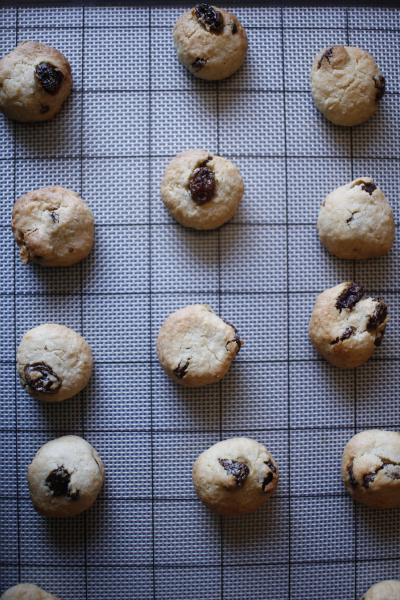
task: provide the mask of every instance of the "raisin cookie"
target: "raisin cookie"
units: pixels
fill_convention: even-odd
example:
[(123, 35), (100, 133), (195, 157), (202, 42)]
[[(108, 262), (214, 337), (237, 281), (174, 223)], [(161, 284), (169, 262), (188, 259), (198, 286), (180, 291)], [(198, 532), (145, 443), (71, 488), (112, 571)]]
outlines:
[(207, 80), (221, 80), (235, 73), (242, 65), (246, 56), (248, 45), (246, 33), (239, 20), (224, 9), (219, 9), (207, 4), (198, 4), (196, 7), (184, 13), (175, 24), (173, 30), (173, 41), (179, 61), (196, 77)]
[(198, 387), (210, 384), (220, 380), (228, 371), (232, 361), (244, 343), (241, 339), (236, 328), (226, 321), (218, 317), (208, 305), (192, 305), (177, 311), (171, 315), (164, 321), (157, 338), (157, 352), (160, 363), (167, 375), (173, 380), (187, 387)]
[(359, 48), (336, 45), (322, 50), (315, 59), (312, 68), (310, 78), (312, 96), (317, 107), (327, 119), (337, 125), (346, 126), (357, 126), (372, 117), (378, 107), (378, 103), (385, 93), (385, 80), (373, 57), (367, 52)]
[(201, 230), (207, 230), (217, 228), (229, 220), (236, 212), (244, 193), (244, 187), (241, 175), (237, 167), (227, 159), (218, 156), (214, 156), (204, 150), (189, 150), (179, 154), (171, 161), (166, 170), (161, 185), (161, 198), (169, 212), (178, 222), (187, 227), (191, 227)]
[(27, 476), (31, 501), (36, 511), (41, 515), (52, 517), (67, 517), (74, 516), (84, 511), (94, 503), (103, 484), (105, 473), (103, 464), (99, 455), (90, 444), (80, 437), (69, 435), (50, 441), (41, 447), (28, 467)]
[(62, 325), (54, 324), (45, 324), (29, 330), (23, 337), (19, 346), (17, 356), (17, 368), (21, 385), (34, 398), (48, 402), (57, 402), (67, 399), (81, 391), (87, 384), (92, 373), (93, 361), (91, 349), (83, 337), (74, 331)]
[(381, 256), (389, 252), (393, 243), (395, 235), (395, 224), (392, 210), (381, 189), (375, 185), (371, 178), (364, 177), (357, 179), (346, 185), (340, 187), (330, 193), (324, 201), (320, 210), (317, 225), (317, 229), (321, 243), (329, 251), (340, 258), (361, 260)]
[(46, 266), (68, 266), (78, 262), (85, 258), (92, 248), (94, 239), (94, 217), (90, 209), (77, 193), (59, 186), (53, 186), (39, 189), (25, 194), (16, 201), (13, 209), (11, 226), (15, 240), (19, 246), (21, 259), (26, 266), (31, 261)]
[(55, 596), (45, 591), (39, 587), (35, 585), (31, 584), (19, 584), (8, 589), (4, 592), (0, 598), (0, 600), (58, 600)]
[(327, 290), (318, 296), (314, 307), (309, 325), (309, 336), (314, 347), (323, 357), (335, 366), (346, 369), (359, 366), (368, 360), (372, 355), (376, 347), (380, 345), (389, 318), (387, 304), (382, 300), (364, 296), (363, 288), (357, 284), (346, 282)]
[(244, 438), (234, 438), (218, 442), (199, 456), (196, 461), (193, 468), (192, 477), (196, 493), (205, 506), (213, 512), (225, 516), (238, 516), (250, 513), (265, 504), (278, 484), (279, 478), (278, 468), (272, 456), (264, 446), (252, 439), (243, 437)]
[(360, 600), (400, 600), (400, 581), (392, 580), (385, 580), (387, 581), (382, 581), (371, 586), (368, 591), (364, 594)]
[(72, 81), (70, 64), (64, 55), (53, 47), (33, 41), (26, 41), (21, 43), (9, 54), (0, 60), (0, 110), (6, 117), (23, 122), (33, 122), (49, 120), (59, 111), (63, 103), (70, 93)]
[(355, 500), (375, 509), (384, 509), (400, 507), (400, 435), (392, 431), (369, 430), (356, 434), (347, 444), (342, 455), (341, 472), (343, 481), (350, 494)]

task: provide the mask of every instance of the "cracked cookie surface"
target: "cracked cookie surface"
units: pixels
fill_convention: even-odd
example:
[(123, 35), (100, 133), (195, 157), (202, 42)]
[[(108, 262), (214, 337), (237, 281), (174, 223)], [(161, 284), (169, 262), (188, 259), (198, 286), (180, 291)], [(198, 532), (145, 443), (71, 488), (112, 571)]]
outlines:
[(388, 308), (385, 302), (379, 298), (365, 297), (362, 287), (349, 281), (327, 290), (318, 296), (311, 317), (309, 325), (309, 336), (314, 347), (324, 358), (334, 365), (344, 369), (357, 367), (367, 361), (372, 355), (376, 347), (380, 345), (384, 334), (386, 325), (389, 320)]
[(91, 350), (84, 338), (74, 331), (64, 326), (56, 324), (44, 324), (30, 330), (23, 336), (17, 352), (17, 367), (20, 383), (29, 394), (37, 399), (48, 402), (58, 402), (74, 396), (86, 386), (92, 373), (93, 359)]
[(26, 193), (16, 201), (13, 209), (11, 226), (15, 240), (19, 247), (21, 260), (27, 265), (31, 261), (46, 266), (68, 266), (83, 260), (89, 253), (93, 245), (94, 237), (94, 217), (89, 207), (76, 193), (61, 186), (52, 186)]
[(348, 491), (355, 500), (375, 509), (395, 508), (400, 506), (400, 435), (394, 431), (372, 430), (357, 433), (347, 444), (342, 455), (341, 472), (343, 481)]
[(232, 361), (239, 351), (243, 343), (235, 327), (217, 316), (208, 305), (192, 305), (177, 311), (171, 315), (164, 321), (157, 338), (157, 353), (161, 366), (170, 378), (180, 384), (187, 387), (198, 387), (210, 384), (220, 380), (228, 371)]
[(52, 517), (63, 517), (74, 516), (81, 513), (93, 504), (103, 484), (105, 473), (103, 464), (100, 457), (94, 448), (81, 437), (70, 435), (50, 441), (41, 447), (28, 467), (27, 476), (31, 500), (36, 511), (41, 515)]
[(313, 62), (310, 78), (312, 96), (317, 107), (327, 119), (337, 125), (346, 126), (355, 126), (364, 122), (373, 116), (385, 91), (385, 80), (373, 57), (367, 52), (359, 48), (337, 45), (321, 50)]
[(230, 219), (236, 212), (244, 193), (244, 184), (240, 173), (237, 167), (227, 159), (213, 155), (203, 150), (188, 150), (177, 155), (169, 164), (165, 172), (161, 185), (161, 198), (171, 216), (184, 226), (191, 227), (201, 230), (207, 230), (219, 227)]
[(400, 600), (400, 581), (394, 580), (386, 580), (375, 584), (371, 586), (367, 592), (359, 600)]
[(201, 454), (197, 459), (193, 468), (192, 477), (195, 490), (199, 498), (212, 512), (226, 516), (237, 516), (247, 514), (262, 506), (267, 501), (278, 484), (279, 478), (278, 467), (272, 456), (263, 445), (249, 438), (244, 437), (229, 439), (219, 442)]
[(70, 64), (64, 55), (53, 47), (34, 41), (21, 42), (10, 54), (3, 57), (0, 61), (0, 110), (6, 116), (19, 122), (33, 122), (49, 120), (59, 111), (63, 103), (70, 93), (72, 81)]
[(30, 584), (19, 584), (8, 589), (4, 592), (0, 598), (0, 600), (58, 600), (55, 596), (45, 591), (36, 585)]
[(173, 30), (173, 42), (179, 61), (196, 77), (208, 80), (221, 80), (235, 73), (242, 65), (246, 56), (248, 45), (246, 33), (238, 18), (223, 9), (205, 4), (198, 4), (196, 7), (184, 13), (175, 24)]
[(381, 189), (368, 177), (362, 177), (332, 191), (326, 198), (321, 207), (317, 223), (317, 229), (321, 243), (329, 251), (340, 258), (361, 260), (381, 256), (390, 251), (395, 237), (395, 224), (392, 210)]

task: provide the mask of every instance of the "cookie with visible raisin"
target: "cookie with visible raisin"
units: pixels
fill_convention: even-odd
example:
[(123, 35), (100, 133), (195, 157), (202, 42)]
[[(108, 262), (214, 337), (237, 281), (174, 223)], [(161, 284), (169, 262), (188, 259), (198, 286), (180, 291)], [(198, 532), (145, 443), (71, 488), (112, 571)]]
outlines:
[(53, 186), (26, 193), (16, 201), (13, 209), (11, 226), (15, 240), (19, 246), (21, 260), (27, 266), (31, 261), (46, 267), (69, 266), (83, 260), (89, 253), (94, 243), (94, 216), (87, 204), (80, 198), (78, 194), (61, 186)]
[(93, 359), (91, 350), (84, 338), (74, 331), (62, 325), (54, 324), (44, 324), (30, 330), (23, 336), (17, 352), (17, 367), (20, 383), (29, 394), (37, 399), (48, 402), (59, 402), (73, 396), (82, 390), (87, 384), (92, 373)]
[(184, 13), (175, 24), (173, 30), (173, 41), (179, 61), (196, 77), (207, 80), (221, 80), (235, 73), (242, 65), (246, 56), (248, 45), (246, 33), (238, 18), (227, 11), (207, 4), (197, 4), (194, 8)]
[(375, 509), (383, 509), (400, 507), (400, 435), (394, 431), (372, 430), (367, 430), (353, 436), (344, 449), (341, 466), (341, 472), (343, 481), (350, 494), (355, 500)]
[(52, 118), (60, 109), (63, 103), (70, 93), (72, 84), (70, 64), (64, 55), (53, 47), (35, 41), (26, 41), (21, 43), (9, 54), (0, 59), (0, 110), (5, 116), (20, 122), (29, 122), (46, 121)]
[(360, 600), (400, 600), (400, 581), (394, 580), (385, 580), (387, 581), (382, 581), (371, 586), (368, 591), (364, 594)]
[(309, 324), (309, 336), (314, 347), (325, 359), (335, 366), (346, 369), (358, 367), (371, 357), (376, 347), (380, 345), (389, 318), (387, 304), (381, 299), (364, 296), (363, 288), (359, 285), (347, 281), (318, 295)]
[(177, 311), (171, 315), (164, 321), (157, 338), (157, 353), (161, 366), (169, 377), (174, 381), (186, 387), (198, 387), (218, 382), (228, 371), (232, 361), (244, 343), (235, 327), (226, 321), (218, 317), (208, 305), (192, 305)]
[(385, 91), (385, 80), (373, 57), (367, 52), (359, 48), (337, 45), (322, 49), (313, 62), (310, 78), (312, 96), (317, 107), (327, 119), (337, 125), (344, 126), (355, 126), (364, 122), (373, 116)]
[(55, 596), (45, 591), (36, 585), (30, 584), (19, 584), (8, 589), (4, 592), (0, 598), (0, 600), (58, 600)]
[(395, 224), (392, 210), (381, 189), (368, 177), (362, 177), (336, 189), (327, 196), (321, 207), (317, 223), (317, 230), (321, 242), (327, 250), (340, 258), (362, 260), (382, 256), (390, 251), (395, 237)]
[(27, 476), (31, 501), (36, 511), (41, 515), (52, 517), (70, 517), (81, 513), (93, 504), (103, 484), (105, 473), (103, 464), (96, 450), (86, 441), (79, 436), (69, 435), (50, 441), (41, 447), (28, 467)]
[(243, 437), (229, 439), (219, 442), (201, 454), (197, 459), (193, 467), (192, 478), (196, 493), (205, 506), (213, 512), (225, 516), (238, 516), (248, 514), (265, 504), (278, 484), (279, 478), (278, 467), (272, 456), (263, 445), (249, 438)]
[(229, 220), (236, 212), (244, 193), (244, 184), (238, 168), (230, 161), (202, 150), (188, 150), (177, 155), (169, 164), (165, 172), (161, 185), (161, 197), (168, 211), (178, 222), (187, 227), (191, 227), (201, 230), (208, 230), (217, 228)]

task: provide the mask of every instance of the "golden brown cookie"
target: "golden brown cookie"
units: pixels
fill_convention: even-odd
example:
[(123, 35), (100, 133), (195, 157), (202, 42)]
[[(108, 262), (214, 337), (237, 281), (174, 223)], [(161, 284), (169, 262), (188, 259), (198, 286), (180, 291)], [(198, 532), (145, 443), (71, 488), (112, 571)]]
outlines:
[(35, 585), (31, 584), (19, 584), (6, 590), (1, 596), (0, 600), (58, 600), (55, 596), (51, 594), (46, 592), (42, 589)]
[(400, 581), (392, 580), (385, 580), (387, 581), (382, 581), (371, 586), (367, 592), (362, 596), (360, 600), (400, 600)]

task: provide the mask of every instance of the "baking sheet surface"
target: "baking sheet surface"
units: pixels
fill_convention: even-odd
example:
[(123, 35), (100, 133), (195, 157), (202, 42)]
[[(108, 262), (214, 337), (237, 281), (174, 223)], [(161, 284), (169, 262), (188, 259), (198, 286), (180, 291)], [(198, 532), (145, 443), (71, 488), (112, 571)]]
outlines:
[[(236, 75), (219, 83), (196, 80), (177, 62), (170, 30), (183, 9), (92, 8), (0, 9), (0, 56), (10, 52), (20, 41), (33, 39), (56, 47), (68, 57), (73, 71), (73, 91), (56, 118), (43, 124), (16, 124), (0, 116), (0, 241), (2, 260), (0, 360), (2, 364), (0, 498), (1, 592), (20, 581), (36, 583), (62, 600), (149, 599), (353, 600), (379, 579), (400, 578), (400, 510), (374, 512), (350, 500), (340, 479), (340, 460), (344, 446), (356, 431), (372, 427), (399, 431), (399, 239), (400, 77), (399, 73), (400, 11), (373, 9), (234, 9), (249, 34), (249, 52), (244, 66)], [(79, 192), (95, 213), (96, 233), (94, 249), (83, 263), (61, 270), (21, 264), (9, 226), (13, 202), (23, 193), (54, 183)], [(278, 489), (264, 508), (239, 519), (216, 517), (199, 503), (190, 480), (194, 459), (215, 441), (245, 434), (265, 444), (278, 462), (281, 477)], [(171, 312), (192, 303), (206, 303), (238, 328), (246, 343), (222, 382), (194, 391), (177, 386), (161, 371), (154, 349), (160, 324)], [(159, 184), (168, 162), (179, 151), (199, 147), (231, 159), (242, 171), (246, 192), (236, 216), (218, 231), (202, 232), (185, 229), (170, 218), (160, 199)], [(348, 279), (388, 301), (391, 318), (383, 343), (370, 361), (355, 371), (341, 371), (324, 362), (311, 347), (306, 329), (317, 293)], [(320, 245), (315, 226), (321, 200), (334, 188), (365, 174), (376, 178), (394, 209), (397, 236), (391, 253), (379, 259), (356, 263), (331, 256)], [(100, 453), (108, 475), (98, 500), (88, 512), (67, 521), (37, 517), (29, 499), (25, 470), (40, 446), (52, 438), (71, 433), (84, 436)], [(360, 46), (373, 54), (387, 81), (387, 93), (373, 119), (353, 130), (333, 126), (315, 109), (307, 83), (313, 58), (321, 48), (335, 43)], [(81, 332), (92, 348), (96, 365), (90, 383), (81, 394), (58, 405), (39, 403), (25, 393), (15, 377), (15, 350), (26, 330), (45, 322), (58, 322)]]

